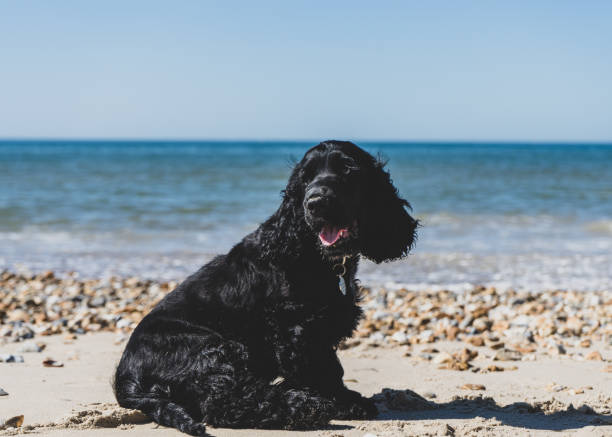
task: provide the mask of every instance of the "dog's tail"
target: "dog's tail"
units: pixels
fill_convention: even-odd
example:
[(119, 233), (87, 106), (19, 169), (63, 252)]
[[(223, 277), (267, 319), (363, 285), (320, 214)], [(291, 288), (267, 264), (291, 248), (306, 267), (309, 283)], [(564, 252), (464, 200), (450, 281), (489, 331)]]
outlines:
[(138, 383), (121, 378), (117, 378), (113, 383), (116, 399), (121, 407), (140, 410), (157, 423), (161, 425), (175, 428), (187, 434), (200, 437), (208, 435), (205, 431), (205, 424), (200, 421), (195, 420), (184, 407), (164, 397), (159, 387), (153, 386), (150, 392), (142, 392)]

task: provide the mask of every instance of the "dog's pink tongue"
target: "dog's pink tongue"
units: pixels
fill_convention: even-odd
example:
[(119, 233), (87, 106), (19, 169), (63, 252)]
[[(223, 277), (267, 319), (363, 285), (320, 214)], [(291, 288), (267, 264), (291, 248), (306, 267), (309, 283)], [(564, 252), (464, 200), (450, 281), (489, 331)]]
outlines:
[(330, 246), (334, 244), (339, 238), (345, 234), (348, 230), (344, 228), (339, 228), (331, 226), (324, 226), (319, 235), (319, 237), (323, 245)]

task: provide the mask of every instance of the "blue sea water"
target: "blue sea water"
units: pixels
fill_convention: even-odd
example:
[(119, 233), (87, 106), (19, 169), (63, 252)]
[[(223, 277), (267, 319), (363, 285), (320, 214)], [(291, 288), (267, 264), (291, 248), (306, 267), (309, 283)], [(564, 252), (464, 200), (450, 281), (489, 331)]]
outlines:
[[(0, 141), (0, 268), (39, 270), (77, 271), (86, 277), (139, 274), (147, 277), (181, 279), (218, 253), (224, 252), (275, 211), (292, 165), (314, 143), (268, 142), (222, 142)], [(364, 262), (360, 276), (366, 284), (406, 284), (413, 287), (439, 287), (464, 288), (476, 284), (535, 289), (562, 288), (583, 290), (612, 288), (612, 145), (552, 144), (418, 143), (359, 143), (371, 153), (382, 152), (389, 160), (388, 166), (401, 194), (411, 202), (414, 215), (423, 221), (416, 248), (406, 260), (379, 266)]]

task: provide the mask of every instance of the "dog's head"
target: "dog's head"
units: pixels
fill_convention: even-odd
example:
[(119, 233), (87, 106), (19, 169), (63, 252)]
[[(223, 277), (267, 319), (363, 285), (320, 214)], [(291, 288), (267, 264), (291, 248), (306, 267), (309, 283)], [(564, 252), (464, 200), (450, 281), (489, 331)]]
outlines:
[(339, 141), (325, 141), (310, 149), (294, 169), (286, 193), (300, 198), (303, 216), (309, 230), (317, 235), (317, 244), (325, 257), (335, 259), (360, 253), (377, 263), (402, 257), (406, 255), (414, 243), (418, 221), (411, 217), (407, 211), (410, 206), (407, 201), (400, 197), (381, 161), (377, 159), (351, 142)]

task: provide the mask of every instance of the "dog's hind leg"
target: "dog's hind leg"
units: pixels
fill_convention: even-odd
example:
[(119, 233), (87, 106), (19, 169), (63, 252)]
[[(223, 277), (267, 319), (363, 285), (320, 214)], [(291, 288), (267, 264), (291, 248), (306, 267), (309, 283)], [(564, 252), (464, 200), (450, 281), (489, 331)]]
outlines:
[[(287, 429), (312, 429), (326, 426), (336, 413), (333, 403), (313, 392), (306, 390), (286, 388), (281, 385), (275, 386), (266, 381), (256, 380), (251, 380), (236, 384), (236, 379), (231, 381), (224, 378), (220, 378), (209, 386), (215, 388), (214, 392), (209, 394), (201, 403), (203, 421), (215, 427), (240, 428)], [(213, 382), (211, 377), (209, 383)]]

